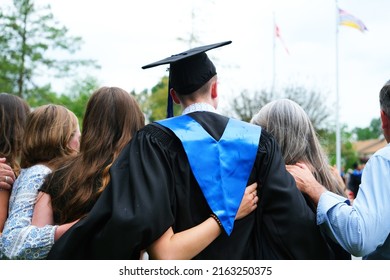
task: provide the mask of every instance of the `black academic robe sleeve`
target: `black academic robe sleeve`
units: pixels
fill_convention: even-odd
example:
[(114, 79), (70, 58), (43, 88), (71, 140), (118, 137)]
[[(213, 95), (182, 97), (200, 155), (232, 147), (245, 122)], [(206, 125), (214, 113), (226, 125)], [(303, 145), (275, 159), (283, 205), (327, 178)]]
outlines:
[(311, 208), (309, 203), (297, 188), (293, 177), (286, 170), (284, 162), (278, 145), (273, 137), (263, 130), (260, 141), (259, 156), (255, 166), (256, 172), (252, 175), (257, 177), (259, 185), (259, 198), (258, 207), (256, 211), (256, 226), (257, 233), (256, 237), (258, 250), (257, 254), (257, 258), (264, 259), (298, 259), (302, 260), (311, 259), (328, 259), (332, 258), (332, 253), (318, 227), (316, 224), (316, 214)]
[[(47, 259), (139, 259), (141, 250), (146, 248), (166, 231), (173, 224), (174, 219), (171, 213), (171, 199), (173, 199), (173, 192), (171, 179), (165, 175), (161, 166), (167, 163), (163, 153), (156, 152), (150, 146), (154, 144), (150, 137), (144, 137), (136, 134), (133, 139), (124, 149), (110, 170), (111, 180), (88, 215), (65, 233), (54, 245)], [(148, 172), (154, 176), (146, 176)]]

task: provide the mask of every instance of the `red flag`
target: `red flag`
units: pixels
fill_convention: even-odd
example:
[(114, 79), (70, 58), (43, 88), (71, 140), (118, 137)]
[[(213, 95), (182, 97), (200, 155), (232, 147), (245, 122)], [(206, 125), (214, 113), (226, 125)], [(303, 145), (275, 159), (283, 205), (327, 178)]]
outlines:
[(288, 55), (289, 53), (288, 48), (287, 48), (285, 43), (282, 37), (281, 36), (279, 27), (275, 24), (275, 35), (281, 42), (283, 47), (287, 53)]

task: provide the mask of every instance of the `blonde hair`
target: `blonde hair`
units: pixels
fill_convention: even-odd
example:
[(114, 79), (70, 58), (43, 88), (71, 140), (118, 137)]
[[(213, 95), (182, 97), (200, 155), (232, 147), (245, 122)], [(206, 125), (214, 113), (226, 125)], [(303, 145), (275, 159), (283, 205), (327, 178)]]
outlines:
[(78, 128), (78, 120), (74, 113), (63, 106), (59, 105), (48, 104), (38, 107), (29, 114), (24, 133), (21, 160), (21, 167), (26, 168), (39, 163), (46, 163), (50, 165), (50, 162), (59, 158), (70, 155), (76, 152), (68, 146), (71, 139)]
[(308, 116), (301, 106), (289, 99), (280, 99), (271, 102), (262, 107), (258, 113), (252, 118), (251, 123), (261, 126), (275, 137), (279, 145), (286, 164), (294, 164), (300, 161), (309, 165), (315, 178), (319, 182), (332, 192), (345, 196), (344, 187), (339, 185), (338, 181), (334, 176), (329, 166), (328, 159), (321, 146), (314, 128)]

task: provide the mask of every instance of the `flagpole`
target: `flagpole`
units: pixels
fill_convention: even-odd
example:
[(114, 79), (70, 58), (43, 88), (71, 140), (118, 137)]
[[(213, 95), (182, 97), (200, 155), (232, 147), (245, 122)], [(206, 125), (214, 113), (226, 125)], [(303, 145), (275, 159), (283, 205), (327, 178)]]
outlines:
[(271, 92), (273, 97), (275, 98), (275, 85), (276, 67), (276, 30), (275, 13), (274, 11), (273, 13), (273, 66), (272, 81), (272, 85)]
[(339, 25), (339, 13), (337, 0), (335, 0), (336, 10), (336, 23), (335, 54), (336, 58), (335, 63), (336, 70), (335, 68), (336, 77), (335, 81), (336, 101), (336, 166), (339, 172), (341, 172), (341, 137), (340, 133), (339, 112), (339, 60), (339, 45), (338, 41)]

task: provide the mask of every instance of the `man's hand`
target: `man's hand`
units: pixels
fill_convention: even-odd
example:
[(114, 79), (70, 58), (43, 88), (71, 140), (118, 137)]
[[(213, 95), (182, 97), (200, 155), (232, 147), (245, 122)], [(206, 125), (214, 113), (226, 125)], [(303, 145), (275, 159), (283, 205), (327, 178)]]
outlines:
[(0, 158), (0, 190), (6, 190), (10, 191), (15, 180), (15, 175), (11, 167), (7, 164), (6, 163), (6, 159), (4, 158)]
[(316, 205), (318, 204), (321, 194), (328, 190), (317, 181), (306, 164), (302, 163), (297, 163), (294, 165), (286, 165), (287, 171), (291, 173), (295, 180), (297, 186), (300, 191), (308, 195), (315, 204)]

